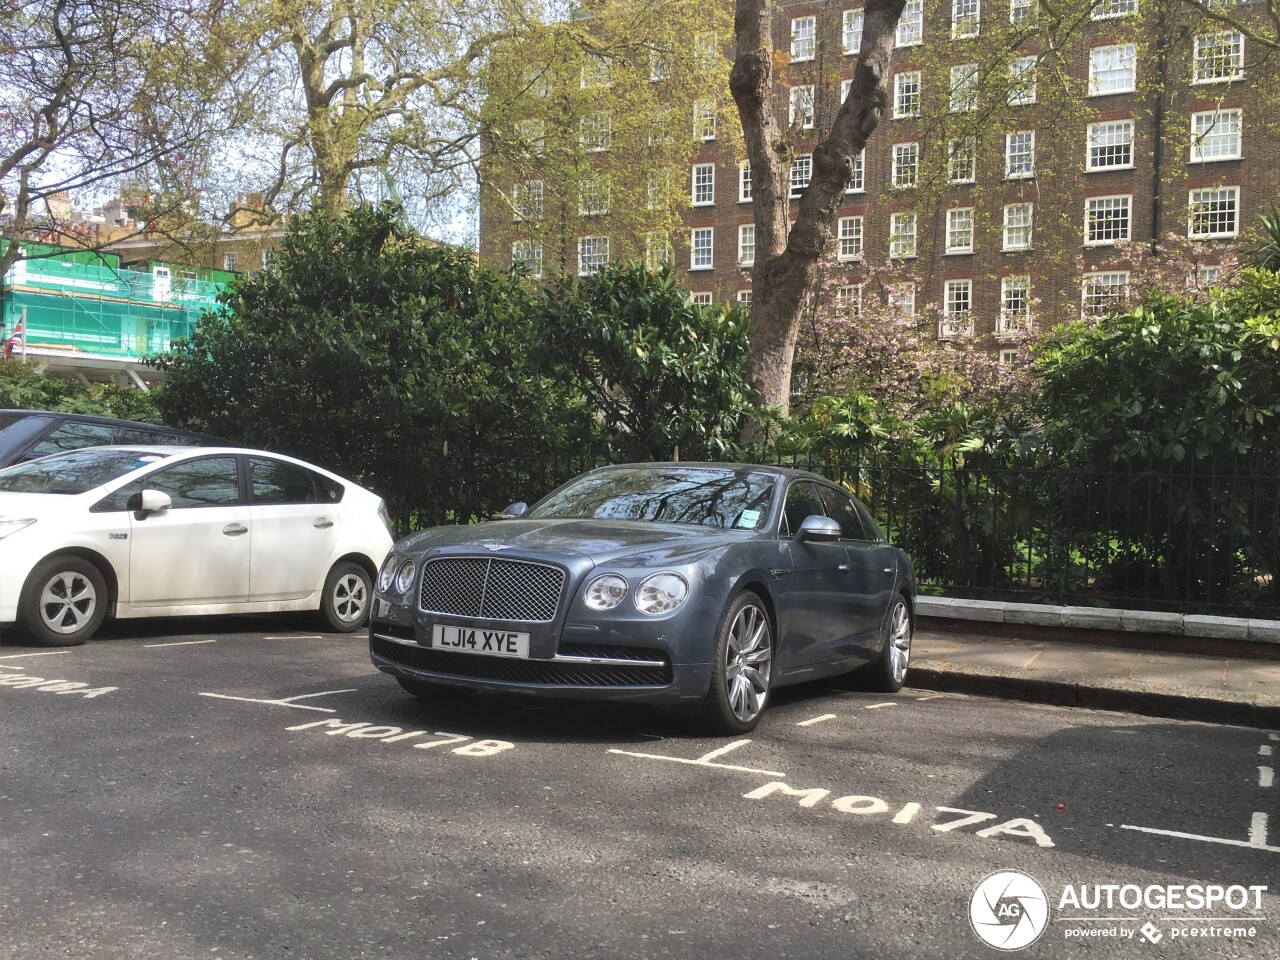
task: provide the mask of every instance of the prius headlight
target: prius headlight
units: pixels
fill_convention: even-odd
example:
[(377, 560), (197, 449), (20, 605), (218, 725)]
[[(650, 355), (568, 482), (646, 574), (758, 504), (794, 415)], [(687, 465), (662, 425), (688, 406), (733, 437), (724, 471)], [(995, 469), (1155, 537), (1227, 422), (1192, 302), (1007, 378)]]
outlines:
[(377, 590), (382, 593), (388, 592), (394, 579), (396, 570), (401, 559), (393, 553), (387, 557), (382, 566), (379, 573), (377, 583)]
[(625, 600), (628, 592), (628, 582), (622, 577), (615, 574), (607, 574), (597, 578), (590, 583), (585, 591), (584, 602), (590, 609), (603, 611), (615, 608)]
[(412, 586), (414, 577), (416, 570), (416, 563), (412, 560), (405, 560), (400, 566), (396, 576), (395, 587), (397, 592), (401, 594), (407, 593)]
[(637, 609), (646, 614), (653, 615), (663, 614), (675, 609), (683, 603), (688, 595), (688, 584), (682, 576), (674, 573), (659, 573), (645, 579), (636, 590), (634, 602)]

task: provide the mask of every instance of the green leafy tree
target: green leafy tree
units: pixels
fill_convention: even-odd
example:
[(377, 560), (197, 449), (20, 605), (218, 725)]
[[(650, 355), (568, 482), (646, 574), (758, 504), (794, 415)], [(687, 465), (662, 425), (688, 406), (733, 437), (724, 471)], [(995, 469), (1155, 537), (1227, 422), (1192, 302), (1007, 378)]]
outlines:
[(163, 423), (156, 401), (156, 394), (101, 383), (83, 384), (78, 381), (38, 372), (36, 365), (12, 359), (0, 362), (0, 408), (32, 409), (87, 414), (152, 423)]
[[(401, 526), (443, 519), (435, 507), (441, 502), (472, 503), (467, 512), (484, 513), (500, 507), (512, 491), (485, 486), (484, 470), (515, 450), (551, 452), (574, 439), (578, 407), (563, 389), (530, 373), (531, 298), (519, 281), (477, 267), (467, 251), (433, 245), (411, 231), (398, 207), (358, 208), (338, 220), (317, 212), (296, 218), (271, 269), (244, 280), (223, 297), (223, 311), (204, 317), (190, 340), (155, 362), (169, 374), (161, 408), (172, 421), (257, 445), (296, 454), (366, 482), (381, 493)], [(474, 492), (471, 502), (457, 494), (462, 486)]]
[(566, 279), (543, 293), (535, 327), (539, 350), (545, 366), (571, 382), (598, 416), (602, 437), (613, 457), (662, 459), (716, 455), (733, 442), (749, 409), (751, 394), (741, 372), (748, 347), (746, 318), (739, 310), (692, 304), (676, 284), (668, 268), (652, 273), (636, 263), (612, 264), (590, 277)]

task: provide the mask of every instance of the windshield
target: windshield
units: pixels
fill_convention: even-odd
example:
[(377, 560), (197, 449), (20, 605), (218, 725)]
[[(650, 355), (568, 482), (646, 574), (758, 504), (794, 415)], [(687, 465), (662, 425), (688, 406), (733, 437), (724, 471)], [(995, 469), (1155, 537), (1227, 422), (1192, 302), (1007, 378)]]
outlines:
[(612, 519), (650, 521), (751, 530), (759, 529), (765, 521), (773, 493), (773, 479), (765, 475), (723, 469), (671, 466), (608, 469), (584, 475), (552, 494), (527, 515), (535, 519)]
[(80, 494), (112, 481), (148, 464), (164, 459), (164, 455), (151, 452), (113, 447), (104, 449), (100, 447), (76, 450), (13, 466), (0, 471), (0, 492), (13, 492), (70, 495)]

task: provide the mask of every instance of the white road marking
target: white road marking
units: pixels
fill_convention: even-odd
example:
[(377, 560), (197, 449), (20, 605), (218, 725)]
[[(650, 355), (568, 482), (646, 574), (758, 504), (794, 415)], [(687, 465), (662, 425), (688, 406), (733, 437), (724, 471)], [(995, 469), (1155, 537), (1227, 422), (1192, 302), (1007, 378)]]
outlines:
[(1025, 669), (1029, 668), (1032, 664), (1036, 660), (1042, 655), (1043, 651), (1038, 651), (1022, 665), (1022, 668)]
[(743, 739), (729, 744), (711, 751), (698, 758), (698, 762), (709, 762), (732, 751), (740, 748), (750, 743), (751, 739)]
[(50, 651), (48, 652), (32, 653), (16, 655), (11, 655), (0, 657), (0, 660), (9, 660), (30, 657), (57, 655), (62, 655), (71, 651)]
[(1258, 766), (1259, 786), (1263, 788), (1269, 788), (1273, 785), (1274, 777), (1274, 771), (1272, 767), (1268, 766)]
[(206, 640), (196, 641), (175, 642), (167, 643), (142, 645), (146, 648), (156, 648), (177, 646), (216, 643), (216, 639), (210, 639)]
[(796, 726), (805, 727), (836, 718), (836, 715), (832, 714), (824, 714), (808, 720), (797, 723)]
[(1271, 756), (1273, 752), (1272, 748), (1268, 745), (1263, 745), (1259, 747), (1258, 756)]
[(10, 671), (21, 672), (25, 671), (25, 667), (19, 666), (0, 665), (0, 670)]
[(895, 702), (883, 702), (866, 706), (864, 709), (876, 709), (886, 707), (895, 707), (899, 704)]
[[(1245, 841), (1226, 838), (1221, 838), (1153, 828), (1122, 824), (1119, 829), (1131, 830), (1156, 835), (1254, 849), (1264, 850), (1269, 852), (1280, 853), (1280, 846), (1273, 846), (1262, 843), (1255, 842), (1252, 827), (1250, 839)], [(1257, 824), (1256, 815), (1253, 820), (1253, 825)]]
[(276, 705), (312, 711), (335, 713), (335, 709), (321, 707), (295, 703), (294, 701), (321, 696), (351, 692), (356, 692), (356, 688), (321, 692), (279, 699), (268, 699), (241, 697), (214, 693), (202, 692), (198, 694), (205, 697), (243, 702), (258, 703), (269, 705)]
[(711, 768), (783, 778), (787, 775), (781, 772), (764, 770), (741, 766), (709, 762), (702, 758), (694, 760), (683, 758), (613, 749), (609, 749), (610, 753), (644, 759), (650, 759)]
[(1249, 835), (1250, 844), (1257, 846), (1266, 846), (1268, 831), (1268, 815), (1263, 812), (1254, 812), (1252, 817)]
[(324, 639), (323, 635), (289, 635), (285, 636), (266, 636), (261, 639), (268, 640), (282, 640), (305, 639)]
[(1270, 733), (1268, 736), (1271, 741), (1280, 741), (1280, 734)]
[(919, 697), (915, 698), (918, 702), (922, 702), (931, 700), (936, 699), (945, 698), (944, 695), (932, 695), (928, 696)]

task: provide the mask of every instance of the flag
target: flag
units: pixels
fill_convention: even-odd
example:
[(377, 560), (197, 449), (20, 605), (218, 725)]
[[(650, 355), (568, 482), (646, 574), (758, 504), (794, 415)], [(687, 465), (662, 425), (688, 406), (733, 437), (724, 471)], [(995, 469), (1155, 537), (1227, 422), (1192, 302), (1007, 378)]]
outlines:
[(21, 346), (24, 340), (24, 323), (22, 319), (19, 319), (11, 336), (5, 340), (3, 350), (3, 359), (7, 360), (12, 357), (14, 349)]

